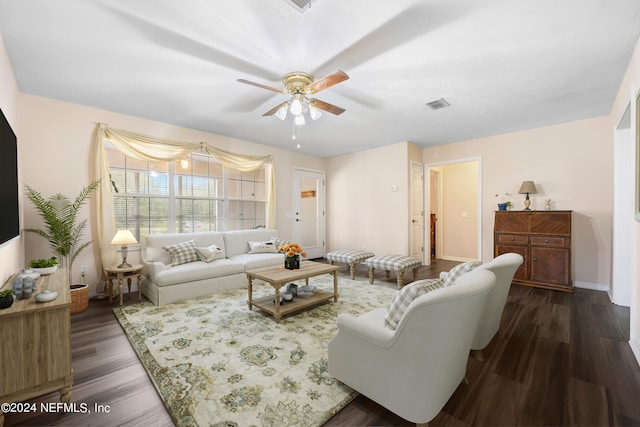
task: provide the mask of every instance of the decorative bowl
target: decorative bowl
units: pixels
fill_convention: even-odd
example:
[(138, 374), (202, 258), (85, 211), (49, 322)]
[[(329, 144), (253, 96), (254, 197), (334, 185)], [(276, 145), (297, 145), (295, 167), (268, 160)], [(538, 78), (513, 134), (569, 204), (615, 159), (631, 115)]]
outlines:
[(35, 298), (36, 302), (42, 303), (43, 302), (47, 302), (55, 300), (58, 296), (58, 292), (54, 290), (45, 290), (35, 295)]
[(53, 267), (39, 268), (32, 268), (30, 269), (31, 271), (40, 273), (42, 275), (48, 275), (54, 273), (58, 268), (58, 266), (51, 266)]
[(293, 294), (291, 293), (285, 292), (287, 293), (283, 293), (283, 299), (286, 301), (291, 301), (293, 298)]

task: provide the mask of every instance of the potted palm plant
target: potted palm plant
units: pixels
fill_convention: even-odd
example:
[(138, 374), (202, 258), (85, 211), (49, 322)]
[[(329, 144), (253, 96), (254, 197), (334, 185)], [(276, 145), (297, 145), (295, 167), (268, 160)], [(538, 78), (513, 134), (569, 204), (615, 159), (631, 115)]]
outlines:
[[(77, 222), (77, 217), (81, 207), (86, 203), (92, 193), (99, 185), (100, 181), (96, 180), (84, 187), (73, 202), (67, 197), (58, 193), (46, 199), (41, 193), (26, 185), (26, 196), (34, 205), (45, 224), (45, 229), (26, 228), (25, 231), (37, 234), (47, 239), (50, 247), (57, 257), (59, 266), (68, 268), (69, 283), (72, 284), (72, 266), (78, 254), (93, 242), (81, 242), (82, 235), (87, 225), (87, 219)], [(72, 315), (74, 306), (81, 307), (81, 311), (87, 308), (88, 300), (88, 288), (86, 284), (71, 286), (72, 304)]]

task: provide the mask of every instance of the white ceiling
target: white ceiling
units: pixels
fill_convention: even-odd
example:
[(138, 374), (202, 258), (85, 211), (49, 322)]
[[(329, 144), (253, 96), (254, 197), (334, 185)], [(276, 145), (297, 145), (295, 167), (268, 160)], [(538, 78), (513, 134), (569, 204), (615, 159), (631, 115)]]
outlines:
[[(318, 0), (303, 14), (285, 0), (78, 0), (72, 1), (4, 0), (0, 1), (0, 29), (20, 91), (293, 150), (299, 141), (301, 152), (326, 157), (407, 141), (425, 147), (609, 114), (640, 32), (640, 0)], [(301, 69), (319, 78), (340, 69), (351, 78), (314, 96), (347, 110), (338, 117), (325, 112), (322, 117), (301, 127), (297, 142), (291, 139), (293, 124), (290, 116), (284, 121), (261, 115), (288, 97), (235, 81), (241, 78), (281, 88), (283, 74)], [(424, 103), (443, 97), (452, 105), (448, 109), (432, 111)]]

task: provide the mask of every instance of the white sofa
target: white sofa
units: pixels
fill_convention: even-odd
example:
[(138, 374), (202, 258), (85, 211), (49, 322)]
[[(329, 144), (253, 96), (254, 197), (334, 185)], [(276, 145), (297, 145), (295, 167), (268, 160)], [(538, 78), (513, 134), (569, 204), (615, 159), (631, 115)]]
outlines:
[[(146, 246), (142, 252), (143, 276), (142, 293), (156, 305), (164, 305), (178, 301), (242, 288), (247, 286), (245, 270), (283, 264), (285, 255), (281, 253), (265, 253), (249, 254), (249, 242), (262, 242), (277, 238), (277, 231), (273, 229), (253, 229), (222, 232), (206, 232), (163, 234), (150, 235), (146, 239)], [(198, 247), (205, 247), (213, 244), (220, 248), (225, 257), (210, 262), (196, 261), (171, 267), (172, 259), (170, 254), (162, 247), (186, 242), (193, 239)]]

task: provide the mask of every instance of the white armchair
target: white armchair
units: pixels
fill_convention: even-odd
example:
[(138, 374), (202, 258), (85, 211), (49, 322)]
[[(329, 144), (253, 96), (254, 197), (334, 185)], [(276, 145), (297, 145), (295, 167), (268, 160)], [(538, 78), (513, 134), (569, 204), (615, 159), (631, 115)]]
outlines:
[(481, 315), (471, 348), (473, 350), (481, 350), (485, 348), (497, 333), (499, 329), (502, 316), (512, 281), (517, 270), (523, 262), (523, 258), (520, 254), (512, 253), (505, 253), (482, 265), (476, 268), (488, 270), (494, 273), (496, 277), (496, 285), (489, 294), (486, 301), (484, 309)]
[(415, 299), (405, 311), (395, 331), (385, 327), (386, 308), (377, 309), (358, 317), (342, 313), (337, 320), (339, 332), (329, 344), (329, 373), (335, 378), (405, 419), (419, 424), (428, 423), (437, 415), (464, 378), (471, 344), (479, 317), (484, 306), (486, 297), (495, 284), (495, 275), (488, 270), (475, 270), (458, 278), (454, 286), (434, 290)]
[[(498, 332), (504, 308), (513, 278), (518, 268), (523, 262), (523, 258), (520, 254), (512, 253), (505, 253), (484, 264), (479, 265), (476, 269), (481, 269), (488, 270), (494, 273), (496, 277), (496, 284), (488, 296), (478, 324), (477, 329), (470, 349), (479, 351), (485, 348)], [(444, 272), (440, 274), (440, 278), (444, 279), (448, 273)], [(478, 351), (477, 356), (482, 360), (482, 356)]]

